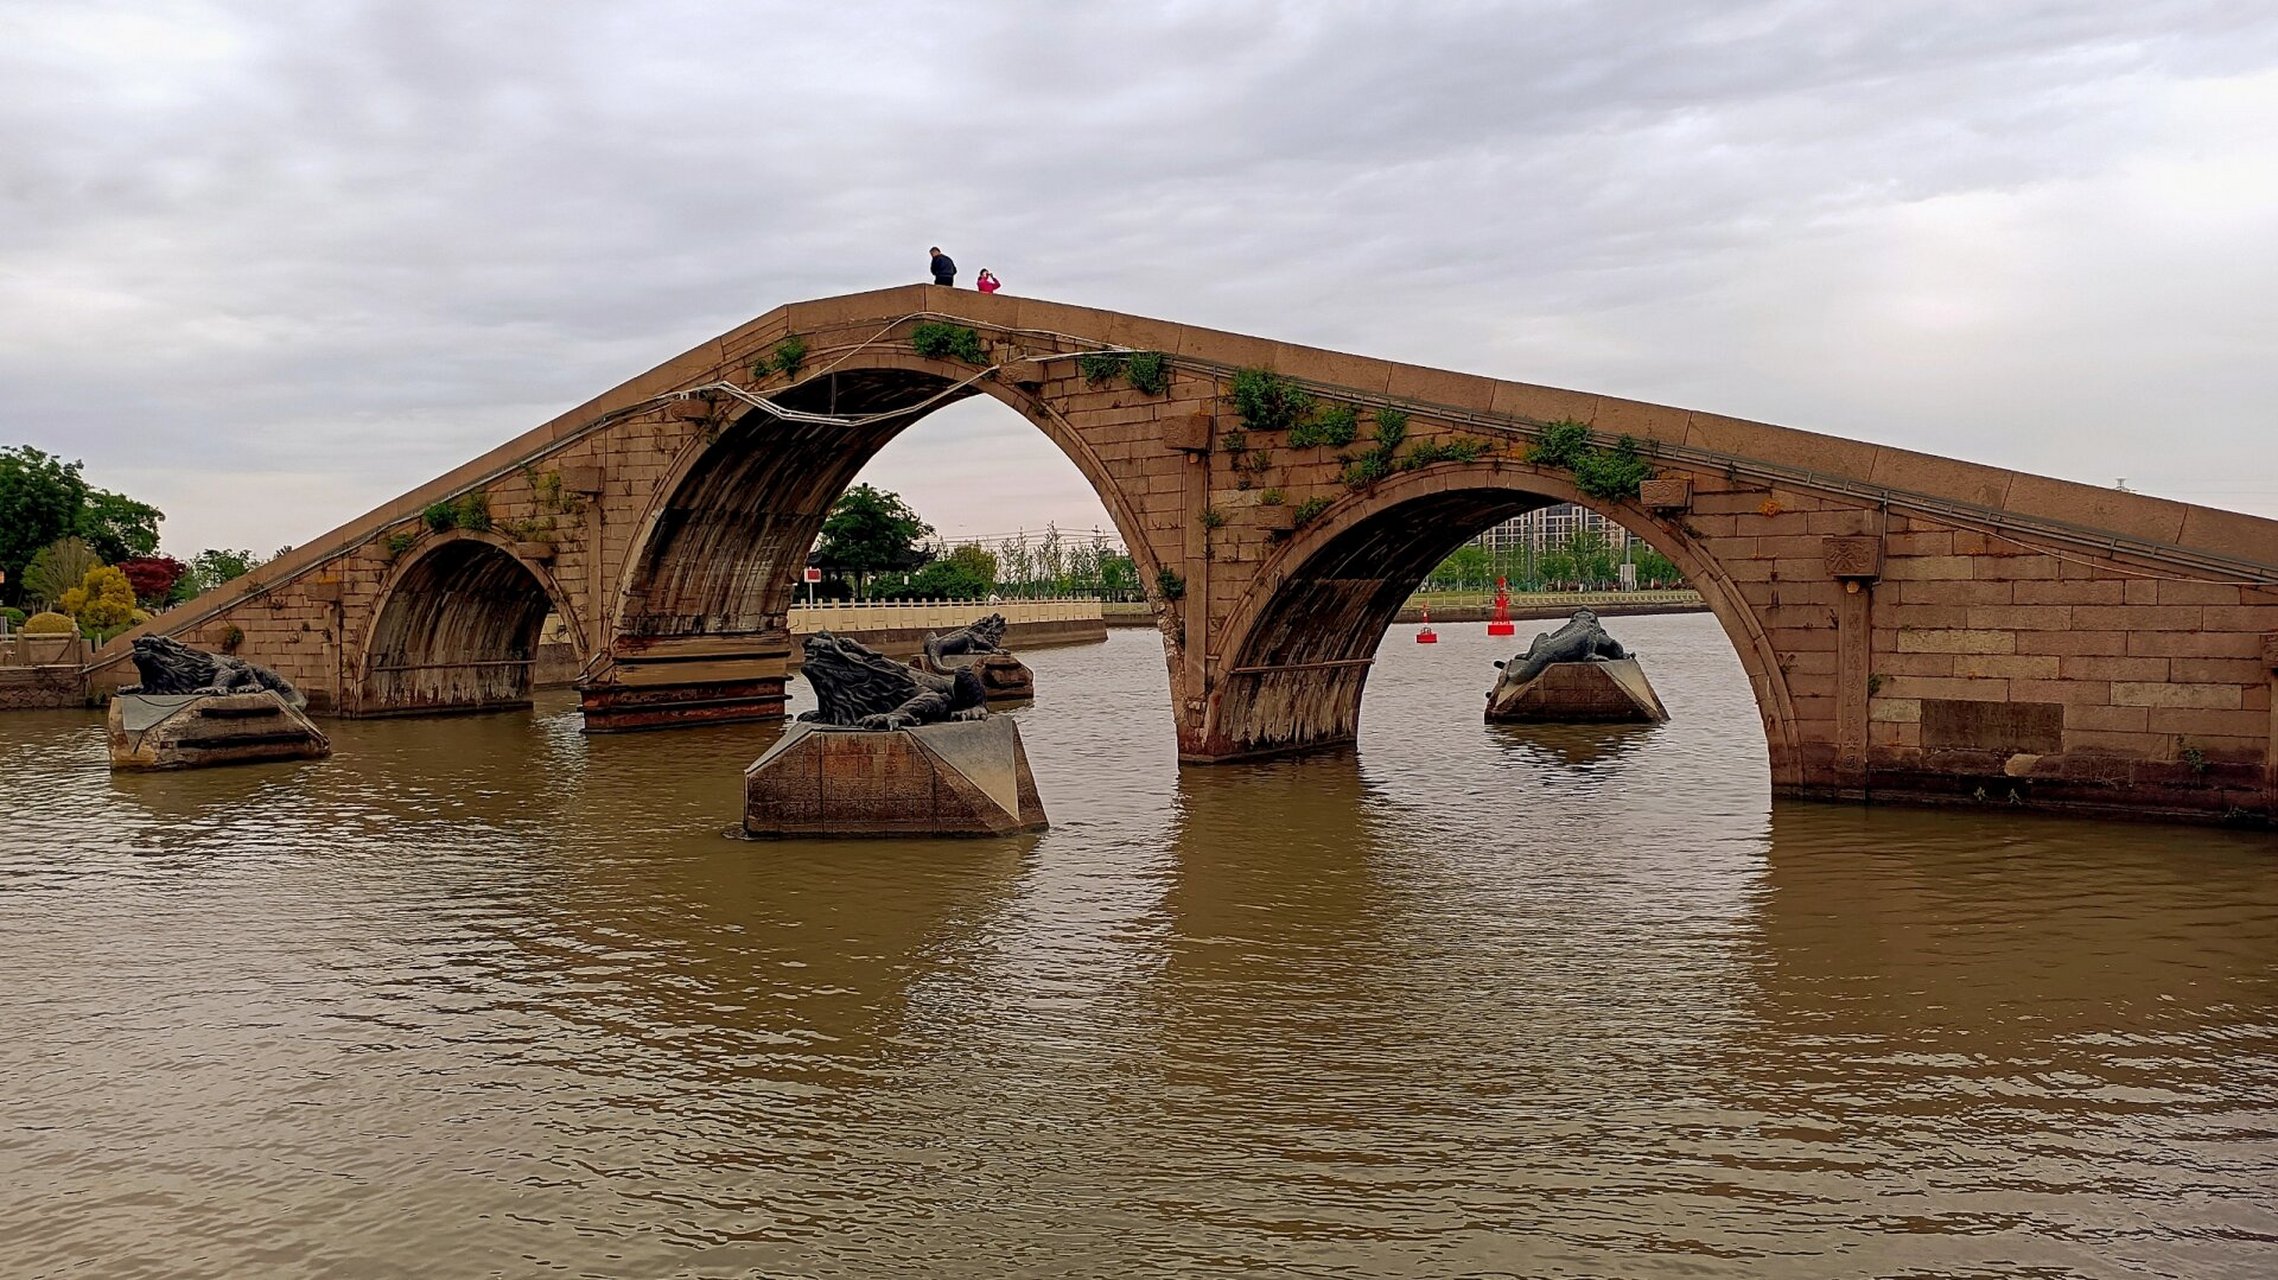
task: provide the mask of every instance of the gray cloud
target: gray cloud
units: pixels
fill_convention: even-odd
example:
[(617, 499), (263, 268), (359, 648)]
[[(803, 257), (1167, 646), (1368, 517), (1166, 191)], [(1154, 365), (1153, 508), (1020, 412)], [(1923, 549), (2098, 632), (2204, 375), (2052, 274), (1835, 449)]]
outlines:
[[(1248, 4), (901, 6), (58, 5), (0, 4), (0, 436), (86, 457), (94, 477), (164, 505), (171, 549), (298, 541), (778, 302), (916, 279), (930, 242), (1024, 292), (1464, 369), (1679, 403), (2275, 514), (2278, 293), (2278, 21), (2263, 4)], [(1010, 414), (979, 405), (943, 413), (894, 445), (873, 470), (950, 531), (1100, 518), (1072, 471)]]

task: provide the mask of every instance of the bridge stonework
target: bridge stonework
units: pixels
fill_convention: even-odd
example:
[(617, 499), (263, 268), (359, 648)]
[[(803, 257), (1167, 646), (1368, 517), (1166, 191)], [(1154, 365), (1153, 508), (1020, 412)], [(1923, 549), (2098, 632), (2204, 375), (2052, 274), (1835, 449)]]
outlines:
[[(1783, 795), (1914, 800), (2210, 819), (2267, 820), (2274, 811), (2272, 684), (2278, 631), (2278, 522), (1699, 412), (1412, 366), (1059, 304), (916, 286), (782, 307), (665, 364), (148, 625), (271, 665), (305, 687), (319, 711), (354, 716), (484, 710), (527, 703), (529, 663), (546, 614), (559, 613), (586, 661), (579, 691), (590, 731), (781, 716), (790, 640), (785, 614), (828, 506), (880, 447), (937, 406), (968, 395), (991, 394), (1038, 426), (1097, 488), (1141, 570), (1163, 635), (1181, 759), (1206, 762), (1332, 746), (1353, 740), (1370, 661), (1396, 611), (1428, 569), (1483, 528), (1540, 505), (1575, 500), (1611, 516), (1678, 563), (1733, 642), (1762, 712), (1774, 789)], [(1285, 432), (1247, 429), (1228, 399), (1233, 373), (1267, 368), (1359, 416), (1351, 445), (1294, 445)], [(1527, 461), (1547, 424), (1586, 422), (1600, 444), (1631, 436), (1656, 473), (1634, 499), (1591, 498), (1566, 468)], [(1377, 477), (1347, 476), (1380, 408), (1408, 413), (1406, 442)], [(1168, 385), (1153, 393), (1080, 362), (1102, 349), (1168, 356)], [(982, 360), (918, 354), (911, 333), (925, 322), (971, 328)], [(97, 656), (98, 686), (130, 678), (123, 637)], [(786, 373), (773, 356), (793, 336), (806, 343), (804, 364)], [(437, 532), (422, 514), (447, 503), (460, 527)]]

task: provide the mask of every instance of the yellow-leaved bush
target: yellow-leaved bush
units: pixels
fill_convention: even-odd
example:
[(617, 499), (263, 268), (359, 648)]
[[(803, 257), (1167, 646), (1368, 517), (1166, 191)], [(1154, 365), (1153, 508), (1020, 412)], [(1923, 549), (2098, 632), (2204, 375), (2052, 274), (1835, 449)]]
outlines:
[(129, 580), (123, 571), (113, 566), (98, 566), (88, 571), (81, 586), (66, 591), (57, 603), (60, 611), (75, 617), (81, 626), (99, 632), (113, 631), (130, 625), (136, 606), (135, 598)]
[(57, 612), (45, 611), (30, 616), (21, 627), (23, 634), (71, 634), (77, 631), (77, 626), (70, 617)]

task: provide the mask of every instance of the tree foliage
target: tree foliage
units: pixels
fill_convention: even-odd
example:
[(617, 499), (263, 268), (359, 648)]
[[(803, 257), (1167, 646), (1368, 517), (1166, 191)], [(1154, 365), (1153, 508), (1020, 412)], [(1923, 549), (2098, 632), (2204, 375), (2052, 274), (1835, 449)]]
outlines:
[(990, 594), (996, 583), (997, 557), (976, 544), (965, 544), (927, 563), (911, 576), (908, 586), (908, 595), (931, 599), (968, 600), (980, 599)]
[(79, 462), (68, 462), (29, 446), (0, 448), (0, 570), (7, 574), (6, 584), (0, 587), (0, 600), (16, 601), (24, 594), (24, 574), (33, 558), (44, 548), (73, 532), (88, 493)]
[(65, 592), (57, 603), (58, 610), (75, 618), (82, 628), (103, 638), (132, 624), (136, 610), (134, 593), (126, 574), (116, 566), (98, 566), (88, 571), (82, 584)]
[(198, 553), (190, 563), (183, 581), (186, 585), (185, 589), (201, 595), (249, 572), (266, 561), (248, 549), (208, 548)]
[(861, 483), (848, 490), (833, 505), (823, 525), (818, 551), (824, 565), (852, 575), (861, 583), (880, 571), (912, 569), (926, 559), (916, 544), (934, 532), (898, 495)]
[(114, 564), (127, 559), (155, 555), (159, 542), (159, 525), (165, 517), (157, 508), (111, 491), (90, 488), (75, 521), (75, 532), (87, 541), (105, 562)]
[(188, 566), (170, 556), (145, 556), (123, 559), (116, 566), (124, 573), (137, 600), (147, 604), (162, 605), (171, 598), (176, 584), (188, 572)]
[(88, 543), (74, 535), (57, 539), (34, 554), (21, 575), (25, 597), (52, 607), (68, 591), (82, 584), (88, 572), (103, 563)]

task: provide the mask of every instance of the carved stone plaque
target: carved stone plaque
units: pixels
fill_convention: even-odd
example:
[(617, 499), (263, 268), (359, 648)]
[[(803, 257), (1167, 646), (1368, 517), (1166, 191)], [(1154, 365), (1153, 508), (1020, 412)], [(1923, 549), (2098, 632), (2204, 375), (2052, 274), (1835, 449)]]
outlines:
[(1879, 576), (1882, 557), (1881, 538), (1872, 536), (1828, 536), (1823, 539), (1823, 558), (1826, 571), (1832, 577), (1840, 579), (1873, 579)]
[(1640, 503), (1650, 511), (1677, 511), (1689, 508), (1691, 495), (1691, 481), (1689, 477), (1651, 479), (1641, 483)]

